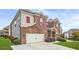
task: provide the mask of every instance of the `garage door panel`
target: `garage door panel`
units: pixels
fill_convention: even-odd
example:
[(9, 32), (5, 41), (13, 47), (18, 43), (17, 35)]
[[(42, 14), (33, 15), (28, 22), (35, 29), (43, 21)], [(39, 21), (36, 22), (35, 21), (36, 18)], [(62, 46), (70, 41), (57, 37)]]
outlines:
[(26, 39), (27, 43), (31, 43), (36, 42), (44, 41), (44, 34), (26, 34)]

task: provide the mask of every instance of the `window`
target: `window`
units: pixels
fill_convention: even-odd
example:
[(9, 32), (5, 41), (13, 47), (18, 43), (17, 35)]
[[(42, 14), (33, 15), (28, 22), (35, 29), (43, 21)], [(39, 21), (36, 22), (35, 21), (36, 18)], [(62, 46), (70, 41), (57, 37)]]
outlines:
[(44, 19), (40, 18), (40, 22), (43, 22), (43, 20)]
[(56, 27), (59, 27), (59, 24), (56, 24)]
[(30, 23), (30, 17), (28, 16), (26, 16), (26, 22), (29, 23)]
[(16, 22), (15, 20), (14, 25), (16, 28)]

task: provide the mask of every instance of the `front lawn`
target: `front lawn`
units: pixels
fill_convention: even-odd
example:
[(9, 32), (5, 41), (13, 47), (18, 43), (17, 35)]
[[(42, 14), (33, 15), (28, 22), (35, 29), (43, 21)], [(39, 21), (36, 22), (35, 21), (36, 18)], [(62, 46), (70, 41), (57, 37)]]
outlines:
[(72, 42), (60, 42), (54, 43), (60, 45), (71, 48), (79, 50), (79, 42), (75, 41), (77, 42), (74, 41)]
[(10, 40), (8, 39), (6, 39), (2, 37), (0, 37), (0, 50), (12, 50), (11, 45), (12, 44)]

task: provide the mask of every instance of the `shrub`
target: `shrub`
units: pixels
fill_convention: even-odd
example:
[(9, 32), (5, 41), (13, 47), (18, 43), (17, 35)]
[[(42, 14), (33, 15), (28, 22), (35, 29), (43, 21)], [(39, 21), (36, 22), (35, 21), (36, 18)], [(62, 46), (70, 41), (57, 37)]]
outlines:
[(20, 40), (19, 39), (12, 36), (2, 35), (0, 35), (0, 37), (4, 37), (6, 40), (7, 38), (14, 44), (20, 44)]
[(8, 38), (8, 36), (6, 35), (0, 35), (0, 37)]
[(64, 34), (59, 34), (61, 35), (57, 35), (60, 37), (64, 38)]
[(14, 38), (12, 41), (12, 43), (16, 45), (20, 44), (20, 40), (18, 38)]
[(48, 37), (49, 38), (45, 39), (46, 42), (50, 42), (55, 41), (55, 39)]
[(79, 38), (69, 38), (69, 40), (78, 41), (79, 41)]
[(2, 37), (10, 39), (14, 39), (14, 37), (6, 35), (0, 35), (0, 37)]
[(76, 38), (75, 41), (79, 41), (79, 38)]
[(57, 40), (60, 41), (65, 42), (67, 41), (63, 38), (58, 37)]

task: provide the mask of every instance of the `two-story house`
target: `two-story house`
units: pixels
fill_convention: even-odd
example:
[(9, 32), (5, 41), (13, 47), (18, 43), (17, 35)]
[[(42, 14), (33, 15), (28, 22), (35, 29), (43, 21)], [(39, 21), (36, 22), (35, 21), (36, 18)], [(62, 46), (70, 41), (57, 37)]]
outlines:
[(72, 38), (73, 36), (74, 31), (75, 32), (79, 32), (79, 29), (71, 29), (65, 32), (64, 33), (64, 37), (68, 38)]
[(37, 42), (44, 41), (47, 35), (47, 32), (46, 21), (48, 18), (48, 17), (41, 13), (36, 13), (26, 9), (20, 9), (17, 13), (13, 20), (12, 21), (10, 25), (10, 34), (11, 36), (19, 38), (21, 43), (23, 44)]
[[(51, 40), (50, 41), (55, 41), (57, 39), (57, 35), (62, 34), (62, 30), (60, 26), (61, 23), (59, 22), (58, 18), (55, 19), (50, 19), (48, 20), (48, 24), (47, 27), (48, 27), (48, 31), (47, 32), (48, 32), (48, 35), (47, 36), (48, 38), (51, 38)], [(48, 41), (49, 41), (49, 40)]]

